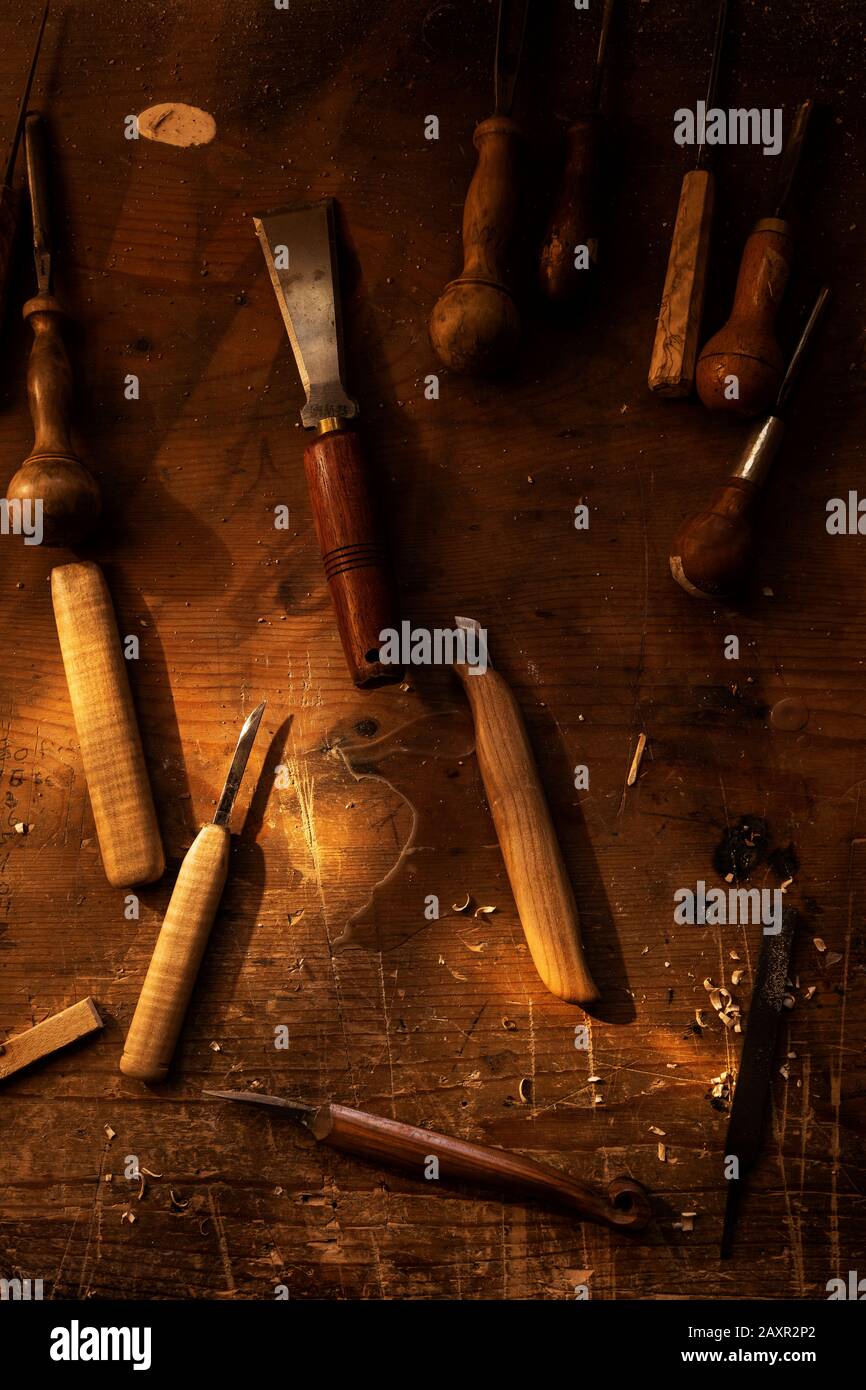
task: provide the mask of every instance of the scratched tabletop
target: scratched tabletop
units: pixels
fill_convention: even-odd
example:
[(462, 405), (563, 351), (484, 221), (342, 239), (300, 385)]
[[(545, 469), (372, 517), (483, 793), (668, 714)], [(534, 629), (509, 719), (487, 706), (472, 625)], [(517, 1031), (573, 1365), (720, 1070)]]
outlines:
[[(808, 95), (824, 106), (808, 153), (796, 267), (780, 320), (786, 347), (825, 279), (834, 290), (766, 500), (753, 589), (741, 608), (694, 601), (669, 576), (669, 540), (736, 461), (749, 428), (649, 394), (645, 382), (680, 181), (695, 153), (674, 143), (674, 111), (703, 97), (713, 22), (685, 0), (621, 0), (611, 37), (602, 268), (596, 298), (581, 314), (550, 315), (533, 292), (532, 271), (567, 123), (585, 105), (594, 53), (586, 15), (559, 0), (530, 28), (515, 108), (528, 148), (513, 261), (524, 320), (520, 365), (502, 382), (464, 380), (441, 370), (426, 337), (429, 309), (460, 265), (460, 214), (475, 158), (471, 131), (491, 110), (495, 7), (490, 0), (262, 4), (72, 1), (51, 14), (31, 103), (50, 118), (56, 287), (68, 309), (80, 445), (104, 492), (105, 514), (85, 555), (104, 566), (123, 635), (139, 638), (130, 677), (169, 864), (163, 879), (132, 897), (104, 880), (47, 585), (51, 566), (72, 556), (0, 536), (0, 1038), (10, 1037), (91, 994), (107, 1024), (101, 1033), (5, 1082), (0, 1097), (0, 1278), (44, 1279), (45, 1297), (172, 1299), (649, 1299), (826, 1298), (827, 1283), (866, 1260), (864, 912), (866, 908), (866, 540), (827, 533), (827, 502), (864, 486), (862, 7), (844, 1), (734, 4), (721, 104), (792, 110)], [(593, 1020), (546, 993), (531, 965), (483, 794), (465, 697), (448, 667), (411, 668), (405, 686), (358, 693), (347, 678), (312, 527), (303, 472), (302, 389), (250, 218), (325, 194), (338, 198), (348, 386), (359, 399), (366, 452), (377, 476), (406, 619), (427, 630), (475, 616), (524, 711), (580, 908), (586, 949), (604, 1001)], [(773, 847), (795, 846), (798, 865), (784, 896), (801, 913), (761, 1158), (744, 1197), (732, 1258), (720, 1263), (725, 1131), (743, 1037), (718, 1019), (704, 981), (729, 990), (747, 1018), (761, 925), (676, 925), (675, 893), (723, 883), (712, 860), (722, 835), (745, 814), (765, 818)], [(440, 1186), (326, 1150), (282, 1115), (203, 1097), (208, 1086), (338, 1102), (530, 1156), (592, 1183), (630, 1173), (652, 1193), (654, 1222), (635, 1240), (490, 1192)], [(150, 1090), (118, 1073), (121, 1048), (181, 858), (215, 805), (242, 718), (262, 699), (266, 713), (235, 813), (229, 881), (168, 1083)], [(752, 145), (721, 149), (707, 332), (727, 318), (741, 246), (771, 189), (776, 163)], [(35, 286), (25, 218), (3, 334), (0, 415), (3, 487), (32, 447), (25, 381), (29, 331), (19, 312)], [(39, 12), (35, 0), (8, 0), (0, 67), (0, 122), (10, 134)], [(214, 118), (213, 139), (187, 148), (129, 135), (131, 117), (158, 103), (194, 105)], [(634, 786), (625, 783), (640, 733), (648, 739)], [(798, 701), (799, 720), (772, 717), (782, 699)], [(765, 862), (750, 886), (779, 886)]]

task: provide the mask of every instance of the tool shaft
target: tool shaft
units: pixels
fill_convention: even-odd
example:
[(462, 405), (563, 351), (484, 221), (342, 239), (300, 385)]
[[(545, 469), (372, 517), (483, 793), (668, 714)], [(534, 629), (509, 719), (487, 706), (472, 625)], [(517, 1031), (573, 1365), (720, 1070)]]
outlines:
[(101, 855), (108, 881), (117, 888), (155, 881), (165, 868), (162, 846), (118, 629), (107, 585), (99, 567), (92, 563), (76, 563), (53, 568), (51, 575), (51, 592), (60, 645)]
[(21, 136), (27, 111), (31, 91), (50, 5), (46, 2), (35, 42), (30, 64), (17, 115), (7, 162), (4, 185), (11, 185)]
[(529, 1159), (504, 1150), (472, 1143), (332, 1103), (319, 1108), (310, 1126), (315, 1138), (330, 1147), (375, 1162), (399, 1166), (420, 1180), (431, 1176), (431, 1159), (437, 1160), (437, 1176), (440, 1181), (477, 1183), (491, 1186), (520, 1198), (536, 1198), (568, 1210), (581, 1219), (619, 1230), (637, 1230), (645, 1226), (651, 1213), (644, 1189), (631, 1179), (617, 1179), (605, 1190), (575, 1180)]
[(519, 916), (536, 969), (547, 988), (560, 999), (588, 1008), (600, 998), (584, 955), (577, 907), (519, 705), (501, 674), (490, 667), (482, 674), (470, 673), (466, 666), (455, 666), (466, 692), (474, 718), (478, 764)]
[(128, 1033), (120, 1065), (121, 1073), (148, 1083), (158, 1083), (166, 1078), (227, 878), (230, 838), (227, 827), (211, 823), (202, 827), (182, 863)]

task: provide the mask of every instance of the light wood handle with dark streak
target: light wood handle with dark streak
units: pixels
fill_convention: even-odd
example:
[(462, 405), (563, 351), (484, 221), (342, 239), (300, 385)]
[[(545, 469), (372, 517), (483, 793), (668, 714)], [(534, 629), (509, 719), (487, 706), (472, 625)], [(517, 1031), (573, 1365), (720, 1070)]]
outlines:
[(704, 168), (688, 171), (683, 179), (654, 341), (648, 379), (649, 388), (664, 397), (686, 397), (693, 389), (707, 278), (714, 203), (715, 183), (713, 174)]
[(202, 827), (182, 863), (126, 1040), (119, 1068), (125, 1075), (150, 1083), (162, 1081), (167, 1074), (227, 878), (230, 838), (227, 827), (209, 823)]
[(468, 666), (454, 666), (464, 686), (473, 714), (479, 767), (518, 913), (535, 966), (546, 988), (561, 999), (589, 1008), (599, 1000), (599, 994), (585, 960), (575, 899), (519, 706), (503, 677), (490, 666), (483, 674), (472, 674)]
[(114, 887), (123, 887), (152, 882), (160, 877), (164, 869), (164, 855), (115, 615), (105, 579), (99, 567), (92, 563), (76, 563), (55, 567), (51, 573), (51, 590), (56, 623), (85, 776), (106, 876)]
[(520, 329), (518, 313), (509, 286), (508, 253), (513, 234), (517, 203), (520, 129), (508, 116), (493, 116), (477, 125), (473, 138), (479, 157), (464, 205), (463, 224), (464, 267), (459, 277), (449, 283), (431, 313), (430, 338), (441, 361), (454, 372), (485, 375), (494, 374), (510, 365), (516, 354)]
[(380, 634), (387, 628), (399, 630), (397, 603), (387, 554), (382, 542), (371, 492), (371, 483), (357, 434), (351, 430), (337, 430), (317, 438), (305, 449), (304, 462), (314, 522), (346, 662), (355, 684), (362, 687), (401, 679), (402, 669), (379, 662)]
[(449, 1182), (482, 1183), (520, 1198), (543, 1200), (574, 1213), (581, 1219), (619, 1230), (640, 1230), (650, 1219), (650, 1206), (644, 1189), (631, 1178), (617, 1178), (605, 1190), (574, 1180), (566, 1174), (507, 1151), (462, 1140), (332, 1103), (319, 1108), (310, 1127), (316, 1139), (335, 1149), (376, 1162), (397, 1165), (423, 1181), (430, 1170), (429, 1158), (438, 1159), (438, 1180)]

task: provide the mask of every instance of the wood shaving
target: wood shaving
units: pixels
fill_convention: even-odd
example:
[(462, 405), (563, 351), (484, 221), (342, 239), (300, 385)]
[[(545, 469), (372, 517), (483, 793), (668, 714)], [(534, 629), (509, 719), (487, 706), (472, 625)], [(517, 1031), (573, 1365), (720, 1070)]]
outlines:
[(708, 1026), (704, 1011), (704, 1010), (698, 1007), (695, 1011), (695, 1022), (702, 1030)]
[(816, 950), (820, 953), (826, 952), (827, 948), (826, 944), (823, 939), (819, 937), (816, 937), (812, 939)]
[(741, 958), (737, 950), (732, 948), (729, 952), (729, 959), (735, 961), (739, 961)]
[(779, 1068), (779, 1072), (785, 1080), (788, 1080), (790, 1076), (790, 1069), (787, 1062)]
[(467, 891), (465, 902), (461, 904), (455, 903), (452, 904), (452, 911), (459, 913), (465, 913), (470, 907), (472, 900), (471, 895)]
[(466, 941), (461, 938), (462, 943), (466, 948), (475, 953), (483, 953), (486, 948), (487, 943), (473, 943)]
[(533, 1095), (533, 1084), (532, 1079), (528, 1077), (523, 1077), (519, 1083), (518, 1092), (521, 1103), (526, 1104), (531, 1104)]
[(170, 1201), (172, 1206), (179, 1210), (185, 1210), (190, 1204), (190, 1199), (179, 1198), (172, 1188), (169, 1189)]
[(476, 908), (474, 915), (477, 918), (483, 915), (489, 915), (495, 913), (497, 910), (496, 906), (490, 905), (484, 905)]
[(144, 1167), (140, 1167), (140, 1172), (151, 1178), (160, 1179), (164, 1176), (162, 1172), (158, 1173), (154, 1172)]
[(649, 1126), (649, 1131), (654, 1134), (663, 1136), (667, 1133), (657, 1126), (653, 1125)]
[(221, 1052), (221, 1047), (220, 1043), (216, 1041), (212, 1041), (209, 1045), (211, 1051), (216, 1052)]
[(141, 1201), (146, 1191), (146, 1179), (143, 1170), (139, 1170), (139, 1178), (140, 1184), (138, 1193), (136, 1195), (139, 1202)]
[(629, 787), (633, 786), (637, 778), (639, 769), (646, 745), (647, 738), (645, 733), (641, 733), (638, 739), (637, 745), (627, 778), (626, 786)]
[(602, 1077), (596, 1075), (592, 1075), (587, 1078), (587, 1084), (604, 1084), (604, 1081)]
[(131, 1225), (135, 1222), (137, 1218), (134, 1212), (130, 1210), (125, 1210), (121, 1215), (121, 1225), (124, 1221), (128, 1221)]
[(659, 1142), (657, 1146), (657, 1152), (658, 1160), (663, 1163), (667, 1161), (667, 1149), (665, 1143)]
[(501, 1026), (507, 1031), (517, 1031), (518, 1027), (516, 1021), (507, 1016), (503, 1016), (501, 1020)]
[(815, 994), (817, 989), (817, 985), (811, 985), (804, 988), (804, 997), (807, 1001), (812, 999)]
[(105, 1125), (104, 1130), (107, 1140), (110, 1143), (116, 1135), (116, 1131), (109, 1125)]
[(733, 971), (731, 977), (731, 982), (734, 987), (738, 986), (742, 981), (746, 973), (745, 969), (740, 968)]
[(793, 995), (789, 994), (784, 994), (782, 1001), (783, 1007), (789, 1009), (793, 1009), (796, 1001)]
[(694, 1228), (694, 1221), (698, 1214), (693, 1211), (689, 1211), (681, 1213), (681, 1220), (680, 1227), (683, 1232), (691, 1232)]

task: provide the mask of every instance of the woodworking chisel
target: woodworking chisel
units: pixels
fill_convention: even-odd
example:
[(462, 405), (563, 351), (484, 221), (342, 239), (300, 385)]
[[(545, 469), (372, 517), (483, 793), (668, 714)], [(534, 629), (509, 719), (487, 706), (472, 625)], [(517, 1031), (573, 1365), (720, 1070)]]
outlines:
[[(693, 389), (708, 270), (715, 195), (715, 180), (712, 170), (707, 167), (707, 146), (702, 134), (694, 169), (686, 173), (683, 179), (654, 341), (648, 379), (649, 388), (662, 396), (687, 397)], [(718, 12), (705, 108), (709, 112), (715, 105), (727, 14), (727, 0), (721, 0)]]
[(230, 845), (229, 819), (265, 707), (263, 702), (248, 716), (242, 728), (213, 821), (203, 826), (184, 858), (168, 906), (126, 1040), (119, 1068), (125, 1075), (150, 1083), (162, 1081), (167, 1075), (189, 1001), (226, 882)]
[(53, 292), (53, 257), (48, 210), (48, 173), (43, 122), (37, 113), (28, 113), (25, 124), (25, 154), (31, 205), (37, 292), (23, 307), (23, 315), (32, 328), (33, 340), (27, 375), (28, 394), (35, 435), (33, 450), (9, 483), (7, 498), (41, 506), (44, 541), (49, 546), (75, 545), (89, 533), (99, 514), (101, 502), (98, 484), (79, 459), (70, 438), (74, 383), (61, 329), (63, 309)]
[[(600, 998), (585, 959), (577, 907), (520, 708), (504, 677), (493, 668), (485, 650), (486, 670), (458, 662), (454, 668), (466, 691), (474, 721), (478, 764), (520, 921), (536, 969), (543, 983), (555, 996), (589, 1010)], [(457, 616), (456, 627), (481, 633), (481, 625), (474, 619)]]
[[(604, 4), (589, 107), (587, 112), (576, 119), (567, 129), (565, 160), (541, 252), (539, 276), (542, 293), (552, 302), (563, 303), (575, 298), (579, 291), (588, 288), (597, 263), (600, 208), (600, 184), (603, 131), (601, 100), (608, 38), (615, 0), (604, 0)], [(589, 264), (582, 266), (578, 258), (585, 251)]]
[(303, 427), (316, 430), (317, 438), (305, 449), (304, 462), (313, 518), (346, 661), (354, 683), (362, 688), (400, 679), (403, 671), (380, 662), (381, 633), (399, 628), (393, 583), (375, 512), (368, 473), (357, 434), (352, 427), (360, 408), (343, 386), (343, 351), (333, 199), (253, 220), (306, 394), (306, 403), (300, 414)]
[(520, 66), (529, 0), (500, 0), (494, 66), (494, 114), (477, 125), (472, 139), (479, 156), (464, 206), (462, 229), (464, 264), (459, 276), (448, 283), (432, 311), (429, 328), (432, 345), (443, 364), (455, 372), (484, 375), (494, 374), (510, 366), (517, 353), (520, 329), (519, 315), (509, 285), (508, 259), (518, 201), (518, 166), (521, 131), (511, 117), (516, 80)]
[(808, 346), (831, 292), (826, 286), (820, 293), (805, 325), (789, 364), (773, 410), (765, 422), (755, 429), (736, 469), (716, 494), (707, 508), (683, 523), (674, 539), (669, 566), (673, 577), (688, 594), (701, 597), (724, 597), (736, 595), (745, 585), (754, 551), (755, 526), (760, 500), (774, 460), (785, 433), (785, 419), (789, 402), (802, 368)]
[(698, 396), (707, 408), (746, 418), (771, 410), (784, 372), (784, 357), (776, 336), (775, 321), (787, 285), (793, 254), (793, 231), (785, 215), (792, 194), (814, 103), (810, 99), (800, 105), (784, 153), (771, 215), (758, 221), (747, 239), (740, 265), (730, 317), (702, 348), (695, 371)]
[(725, 1175), (728, 1182), (720, 1258), (727, 1258), (730, 1253), (743, 1183), (759, 1157), (782, 1012), (786, 995), (797, 915), (794, 910), (788, 909), (783, 913), (781, 929), (776, 933), (764, 934), (748, 1017), (725, 1143)]
[(26, 80), (17, 115), (9, 151), (4, 179), (0, 191), (0, 324), (4, 314), (11, 268), (11, 263), (19, 212), (19, 196), (13, 186), (13, 182), (18, 150), (49, 9), (46, 3), (38, 31)]
[(572, 1213), (580, 1219), (625, 1232), (637, 1232), (646, 1226), (652, 1213), (645, 1189), (632, 1178), (622, 1177), (610, 1181), (606, 1190), (575, 1180), (566, 1174), (505, 1150), (470, 1142), (332, 1103), (316, 1107), (254, 1092), (205, 1090), (204, 1094), (220, 1099), (278, 1108), (307, 1127), (317, 1141), (337, 1150), (374, 1162), (402, 1168), (420, 1179), (434, 1176), (447, 1183), (476, 1183), (503, 1191), (515, 1199), (537, 1199)]

